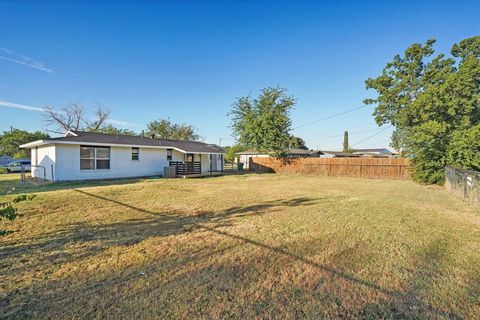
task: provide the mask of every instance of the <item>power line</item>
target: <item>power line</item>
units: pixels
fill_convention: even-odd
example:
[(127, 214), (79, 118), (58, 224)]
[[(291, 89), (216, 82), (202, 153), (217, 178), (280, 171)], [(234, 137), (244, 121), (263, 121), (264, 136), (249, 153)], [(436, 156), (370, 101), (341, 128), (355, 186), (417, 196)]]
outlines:
[[(358, 131), (348, 132), (349, 135), (363, 133), (367, 132), (371, 132), (381, 130), (385, 128), (374, 128), (376, 129), (372, 129), (362, 130)], [(325, 136), (321, 137), (317, 137), (309, 140), (317, 140), (331, 138), (342, 137), (345, 135), (343, 134), (339, 134), (337, 135)]]
[(360, 144), (378, 135), (383, 132), (392, 127), (391, 125), (389, 126), (388, 126), (382, 129), (381, 131), (377, 132), (374, 134), (356, 143), (350, 146), (355, 146)]
[(358, 107), (357, 107), (343, 111), (339, 113), (328, 116), (311, 122), (306, 123), (302, 125), (292, 128), (292, 130), (294, 130), (317, 123), (336, 117), (337, 117), (344, 114), (358, 110), (366, 107), (363, 105)]

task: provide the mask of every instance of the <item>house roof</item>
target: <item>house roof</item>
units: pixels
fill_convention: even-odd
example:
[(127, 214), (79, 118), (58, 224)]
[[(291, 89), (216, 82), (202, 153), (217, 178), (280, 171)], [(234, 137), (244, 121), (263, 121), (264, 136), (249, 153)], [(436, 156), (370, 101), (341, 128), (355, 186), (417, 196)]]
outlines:
[(355, 153), (356, 152), (364, 153), (362, 152), (369, 153), (373, 153), (377, 152), (382, 153), (391, 153), (390, 150), (389, 150), (385, 148), (372, 148), (368, 149), (355, 149)]
[(360, 154), (348, 153), (341, 151), (321, 151), (326, 154), (330, 154), (335, 156), (338, 157), (360, 157)]
[(292, 148), (294, 149), (290, 149), (289, 152), (290, 154), (307, 155), (322, 153), (321, 151), (317, 150), (312, 150), (296, 148)]
[(165, 149), (170, 148), (186, 153), (225, 153), (225, 151), (219, 146), (196, 141), (170, 140), (166, 140), (139, 136), (117, 135), (112, 134), (96, 133), (77, 131), (69, 131), (63, 137), (53, 138), (46, 140), (40, 140), (25, 144), (20, 147), (25, 148), (29, 148), (51, 144), (70, 144), (93, 145), (124, 146), (140, 147), (159, 148)]
[(264, 152), (260, 152), (252, 150), (248, 150), (244, 151), (235, 153), (238, 155), (259, 155), (268, 154)]

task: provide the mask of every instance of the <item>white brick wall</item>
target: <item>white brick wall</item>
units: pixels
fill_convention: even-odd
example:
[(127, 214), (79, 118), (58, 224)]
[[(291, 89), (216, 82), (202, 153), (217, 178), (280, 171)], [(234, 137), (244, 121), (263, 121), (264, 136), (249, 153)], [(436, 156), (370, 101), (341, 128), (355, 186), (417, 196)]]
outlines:
[(131, 147), (110, 147), (110, 169), (104, 170), (80, 170), (80, 145), (57, 145), (56, 180), (76, 180), (99, 179), (104, 179), (124, 177), (130, 177), (163, 175), (163, 168), (168, 165), (165, 149), (140, 148), (139, 160), (131, 160)]
[(56, 149), (54, 145), (49, 145), (31, 149), (31, 161), (32, 167), (31, 171), (32, 177), (43, 179), (52, 180), (52, 165), (54, 166), (53, 169), (55, 169)]
[[(167, 153), (167, 149), (151, 148), (144, 148), (140, 147), (139, 160), (131, 160), (131, 147), (119, 147), (115, 146), (110, 148), (110, 169), (104, 170), (80, 170), (80, 145), (62, 144), (56, 144), (43, 147), (39, 147), (37, 151), (32, 147), (32, 164), (35, 164), (38, 155), (38, 165), (46, 167), (47, 180), (52, 180), (51, 169), (51, 165), (54, 165), (54, 181), (84, 180), (93, 179), (107, 179), (129, 177), (152, 176), (163, 175), (164, 167), (168, 166)], [(201, 169), (202, 173), (207, 173), (210, 169), (210, 159), (209, 154), (202, 154), (201, 158)], [(174, 149), (172, 155), (174, 161), (184, 161), (184, 154)], [(43, 169), (40, 168), (32, 169), (32, 176), (43, 179)], [(199, 154), (194, 154), (195, 162), (200, 160)]]

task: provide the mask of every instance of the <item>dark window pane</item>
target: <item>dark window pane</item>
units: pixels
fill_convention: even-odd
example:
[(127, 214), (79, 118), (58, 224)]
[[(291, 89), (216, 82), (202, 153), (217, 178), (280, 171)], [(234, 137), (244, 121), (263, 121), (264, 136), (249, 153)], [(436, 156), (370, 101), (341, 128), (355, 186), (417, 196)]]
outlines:
[(87, 147), (81, 147), (80, 150), (80, 158), (87, 159), (93, 159), (95, 156), (95, 148)]
[(167, 149), (167, 160), (172, 160), (172, 155), (173, 151), (172, 153), (173, 150), (171, 149)]
[(95, 160), (93, 159), (80, 159), (80, 169), (83, 170), (94, 170), (95, 168)]
[(97, 165), (96, 169), (110, 169), (110, 160), (97, 160)]
[(132, 160), (139, 160), (139, 148), (132, 148)]

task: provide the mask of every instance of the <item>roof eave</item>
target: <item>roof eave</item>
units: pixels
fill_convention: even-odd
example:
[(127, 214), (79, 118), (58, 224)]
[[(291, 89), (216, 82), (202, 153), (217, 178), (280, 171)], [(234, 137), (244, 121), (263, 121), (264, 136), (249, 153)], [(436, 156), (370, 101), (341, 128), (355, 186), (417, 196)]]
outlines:
[(18, 146), (21, 148), (30, 148), (39, 146), (44, 145), (50, 144), (53, 142), (49, 140), (37, 140), (35, 141)]
[(221, 151), (201, 152), (189, 150), (185, 150), (177, 147), (171, 146), (158, 146), (146, 145), (126, 144), (122, 144), (90, 142), (73, 141), (51, 140), (38, 140), (25, 144), (21, 145), (20, 148), (31, 148), (45, 145), (54, 144), (80, 145), (103, 146), (128, 147), (152, 148), (159, 149), (173, 149), (182, 153), (210, 154), (225, 154), (225, 151)]

